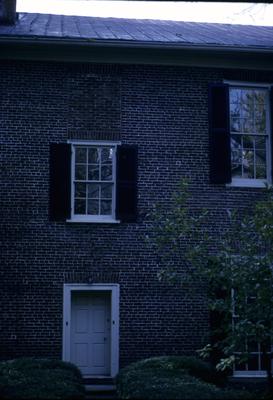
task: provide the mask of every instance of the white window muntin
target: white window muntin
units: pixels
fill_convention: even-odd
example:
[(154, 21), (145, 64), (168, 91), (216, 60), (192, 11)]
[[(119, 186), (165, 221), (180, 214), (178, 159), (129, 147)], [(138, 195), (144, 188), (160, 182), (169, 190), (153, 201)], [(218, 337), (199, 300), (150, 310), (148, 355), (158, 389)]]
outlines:
[[(242, 179), (267, 180), (269, 175), (268, 166), (269, 131), (268, 122), (268, 110), (269, 94), (267, 89), (243, 87), (230, 87), (230, 113), (231, 127), (232, 165), (236, 172), (232, 179)], [(260, 103), (256, 96), (260, 96)], [(250, 99), (250, 104), (246, 103)]]
[[(263, 354), (260, 343), (256, 342), (252, 340), (252, 348), (254, 343), (255, 342), (256, 349), (249, 352), (250, 359), (238, 365), (234, 365), (233, 368), (233, 374), (239, 376), (240, 374), (243, 375), (247, 375), (251, 376), (260, 375), (266, 374), (266, 369), (265, 364), (266, 360), (263, 359)], [(245, 347), (246, 351), (248, 348), (248, 342), (246, 339)], [(238, 355), (238, 356), (243, 353), (237, 352), (235, 352), (234, 355)], [(268, 355), (270, 349), (268, 349)]]
[[(71, 218), (70, 222), (119, 222), (115, 220), (115, 210), (116, 206), (115, 202), (116, 196), (116, 149), (119, 143), (115, 142), (90, 141), (68, 141), (72, 144), (71, 187)], [(76, 148), (84, 148), (88, 149), (90, 148), (99, 149), (100, 153), (102, 148), (112, 149), (113, 152), (112, 157), (112, 176), (111, 180), (100, 180), (102, 179), (94, 180), (77, 180), (75, 175), (76, 167)], [(103, 215), (99, 213), (101, 205), (101, 189), (99, 189), (100, 194), (99, 201), (99, 210), (98, 214), (87, 214), (87, 203), (85, 209), (86, 213), (82, 214), (75, 213), (75, 184), (80, 182), (87, 184), (96, 184), (100, 185), (105, 184), (112, 184), (112, 195), (111, 200), (112, 204), (111, 213)], [(99, 178), (101, 178), (101, 163), (97, 165), (99, 165)], [(88, 168), (88, 158), (85, 166)], [(86, 203), (88, 200), (88, 196), (86, 192)], [(86, 177), (88, 178), (87, 174), (88, 172), (86, 169)]]
[[(233, 132), (231, 129), (231, 136), (242, 136), (244, 135), (249, 137), (253, 136), (264, 137), (266, 143), (265, 147), (266, 157), (266, 177), (262, 178), (234, 177), (232, 177), (232, 183), (226, 186), (257, 187), (265, 187), (266, 184), (272, 183), (271, 156), (271, 141), (272, 139), (270, 134), (271, 130), (270, 121), (270, 102), (269, 93), (271, 85), (264, 83), (261, 84), (259, 83), (237, 82), (231, 81), (224, 81), (230, 86), (230, 90), (235, 89), (257, 90), (261, 90), (265, 91), (265, 99), (266, 109), (265, 107), (266, 121), (265, 119), (266, 127), (265, 131), (263, 134), (255, 132)], [(256, 168), (257, 166), (254, 162), (254, 174), (256, 177)], [(255, 140), (253, 142), (255, 145)]]
[[(256, 359), (257, 370), (250, 366), (250, 362), (247, 361), (238, 365), (235, 362), (233, 365), (233, 377), (266, 377), (266, 369), (263, 368), (263, 364), (262, 359), (263, 356), (260, 343), (254, 341), (256, 346), (256, 350), (249, 351), (250, 357), (255, 357)], [(232, 329), (233, 331), (237, 320), (239, 320), (239, 316), (236, 312), (236, 305), (235, 290), (231, 288), (231, 300), (232, 322)], [(242, 352), (234, 352), (234, 356), (242, 354)], [(245, 344), (245, 348), (248, 349), (248, 342), (246, 339)], [(271, 360), (272, 369), (273, 367), (273, 360)], [(255, 296), (251, 297), (255, 302)], [(271, 350), (272, 352), (273, 347), (270, 345)]]

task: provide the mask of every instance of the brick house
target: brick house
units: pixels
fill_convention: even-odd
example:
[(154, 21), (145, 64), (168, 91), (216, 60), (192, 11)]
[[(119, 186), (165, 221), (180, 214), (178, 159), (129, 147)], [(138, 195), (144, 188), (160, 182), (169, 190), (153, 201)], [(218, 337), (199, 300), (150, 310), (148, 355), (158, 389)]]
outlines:
[[(171, 196), (182, 178), (191, 178), (192, 208), (205, 207), (211, 211), (211, 229), (216, 235), (227, 226), (227, 209), (249, 206), (262, 196), (261, 186), (272, 180), (270, 114), (270, 94), (273, 83), (273, 28), (248, 26), (163, 21), (110, 19), (49, 15), (25, 14), (5, 16), (2, 8), (2, 22), (0, 27), (1, 215), (1, 358), (34, 356), (64, 359), (78, 365), (86, 377), (114, 377), (121, 367), (140, 358), (168, 354), (191, 354), (206, 343), (209, 332), (209, 320), (205, 293), (182, 294), (179, 288), (158, 282), (157, 257), (144, 242), (148, 222), (146, 216), (158, 200), (168, 210), (171, 205)], [(260, 373), (258, 367), (241, 374)]]

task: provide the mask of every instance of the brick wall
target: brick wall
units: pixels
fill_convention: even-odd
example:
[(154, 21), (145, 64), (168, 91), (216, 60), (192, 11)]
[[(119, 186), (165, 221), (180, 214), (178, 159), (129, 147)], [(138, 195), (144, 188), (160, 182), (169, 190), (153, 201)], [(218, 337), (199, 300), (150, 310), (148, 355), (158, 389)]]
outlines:
[[(62, 346), (62, 300), (64, 283), (119, 283), (121, 292), (120, 309), (120, 352), (121, 366), (139, 358), (163, 354), (189, 354), (207, 342), (208, 324), (205, 293), (183, 293), (180, 288), (161, 283), (157, 279), (157, 257), (145, 243), (144, 237), (147, 229), (146, 215), (158, 200), (167, 209), (171, 203), (171, 196), (181, 178), (190, 178), (191, 204), (192, 208), (207, 207), (211, 213), (211, 228), (216, 235), (228, 226), (226, 208), (247, 207), (262, 195), (258, 189), (234, 188), (209, 184), (207, 91), (208, 83), (228, 79), (259, 82), (273, 82), (273, 73), (185, 67), (93, 65), (51, 63), (11, 62), (0, 63), (1, 212), (1, 267), (0, 272), (1, 314), (0, 337), (2, 358), (26, 355), (60, 358)], [(62, 142), (72, 139), (120, 140), (124, 143), (139, 145), (139, 165), (139, 214), (138, 222), (130, 224), (74, 224), (49, 222), (48, 215), (49, 163), (49, 143)]]

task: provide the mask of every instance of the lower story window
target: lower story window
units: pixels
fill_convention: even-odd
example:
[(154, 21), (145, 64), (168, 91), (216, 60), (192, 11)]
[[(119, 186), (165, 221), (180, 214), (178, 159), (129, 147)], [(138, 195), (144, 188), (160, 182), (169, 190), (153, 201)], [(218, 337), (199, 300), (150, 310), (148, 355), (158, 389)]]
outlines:
[[(271, 361), (271, 346), (270, 339), (266, 338), (262, 340), (258, 339), (255, 333), (246, 333), (243, 327), (242, 322), (244, 315), (246, 319), (255, 326), (255, 320), (253, 321), (249, 316), (249, 310), (251, 313), (256, 303), (256, 295), (243, 296), (243, 300), (239, 300), (240, 307), (238, 307), (238, 303), (236, 303), (237, 292), (233, 288), (231, 292), (232, 302), (232, 321), (233, 331), (237, 331), (241, 340), (236, 346), (236, 351), (234, 352), (235, 360), (233, 368), (233, 375), (239, 377), (252, 377), (250, 376), (264, 377)], [(261, 321), (262, 325), (267, 326), (268, 321), (265, 315), (265, 320)], [(240, 308), (242, 311), (242, 319), (240, 316)], [(270, 332), (269, 327), (267, 332)]]
[[(253, 340), (247, 339), (245, 345), (245, 350), (249, 355), (245, 362), (235, 362), (234, 367), (234, 376), (248, 377), (249, 376), (266, 376), (266, 371), (268, 366), (267, 364), (269, 361), (269, 357), (264, 355), (264, 350), (266, 351), (267, 354), (270, 354), (270, 344), (267, 345), (265, 349), (263, 349), (260, 343), (259, 343), (253, 337)], [(242, 353), (235, 353), (235, 357), (240, 355)]]
[(116, 146), (112, 145), (89, 143), (91, 144), (73, 144), (72, 149), (72, 219), (87, 220), (96, 220), (115, 219), (115, 197), (116, 185), (115, 178), (116, 156)]

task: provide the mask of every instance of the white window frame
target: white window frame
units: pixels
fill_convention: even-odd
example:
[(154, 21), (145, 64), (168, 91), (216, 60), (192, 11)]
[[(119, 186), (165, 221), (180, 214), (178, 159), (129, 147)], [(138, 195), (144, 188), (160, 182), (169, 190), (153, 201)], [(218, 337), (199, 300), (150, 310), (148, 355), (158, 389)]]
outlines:
[[(267, 374), (266, 370), (262, 370), (261, 367), (261, 357), (262, 353), (259, 351), (255, 351), (257, 352), (250, 352), (250, 354), (257, 355), (258, 357), (258, 361), (259, 369), (257, 370), (236, 369), (235, 364), (234, 362), (233, 366), (233, 377), (236, 378), (264, 378), (268, 375)], [(238, 317), (237, 316), (235, 312), (235, 306), (234, 289), (231, 289), (232, 307), (232, 326), (234, 326), (234, 319)], [(273, 360), (271, 360), (271, 368), (273, 368)], [(259, 342), (258, 344), (257, 342), (258, 348), (260, 348)], [(239, 354), (241, 354), (237, 352), (233, 355)], [(273, 348), (271, 345), (271, 349)], [(243, 365), (245, 364), (247, 363), (243, 363)]]
[[(256, 377), (264, 378), (268, 375), (267, 374), (266, 370), (262, 370), (261, 368), (257, 370), (251, 370), (241, 369), (235, 368), (235, 364), (233, 367), (233, 377), (247, 378)], [(249, 354), (257, 355), (258, 357), (258, 363), (260, 367), (261, 365), (261, 352), (257, 351), (258, 352), (252, 352)], [(271, 368), (273, 367), (273, 359), (271, 362), (272, 367)], [(248, 362), (244, 363), (247, 364), (247, 363)]]
[(226, 185), (228, 187), (245, 187), (264, 188), (268, 185), (272, 184), (272, 169), (271, 164), (272, 166), (271, 153), (271, 141), (273, 140), (271, 137), (270, 99), (269, 95), (272, 85), (265, 83), (260, 83), (237, 81), (230, 81), (226, 80), (223, 82), (231, 87), (242, 88), (248, 89), (249, 88), (253, 88), (267, 89), (266, 110), (266, 124), (267, 128), (266, 133), (267, 137), (266, 146), (266, 157), (267, 163), (266, 167), (267, 175), (267, 179), (236, 178), (232, 178), (232, 182)]
[[(120, 294), (119, 284), (108, 283), (86, 284), (75, 284), (71, 283), (69, 284), (64, 284), (63, 297), (63, 337), (62, 360), (64, 361), (71, 362), (71, 307), (72, 291), (78, 291), (92, 292), (101, 291), (111, 294), (111, 346), (110, 377), (115, 377), (119, 371), (119, 299)], [(94, 377), (102, 377), (100, 376), (91, 376)], [(105, 376), (109, 378), (109, 375)]]
[[(116, 219), (116, 160), (117, 146), (121, 144), (120, 142), (104, 141), (89, 141), (71, 140), (67, 142), (71, 145), (71, 149), (72, 153), (71, 160), (71, 218), (66, 222), (70, 222), (74, 223), (76, 222), (93, 223), (120, 223), (120, 221)], [(75, 190), (74, 184), (75, 178), (75, 146), (83, 146), (106, 147), (114, 147), (114, 154), (112, 167), (113, 183), (112, 208), (112, 216), (106, 215), (82, 215), (74, 214)]]

